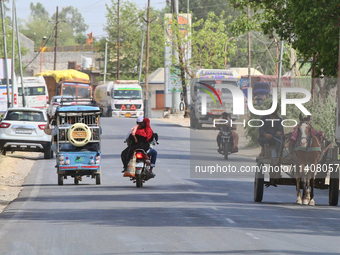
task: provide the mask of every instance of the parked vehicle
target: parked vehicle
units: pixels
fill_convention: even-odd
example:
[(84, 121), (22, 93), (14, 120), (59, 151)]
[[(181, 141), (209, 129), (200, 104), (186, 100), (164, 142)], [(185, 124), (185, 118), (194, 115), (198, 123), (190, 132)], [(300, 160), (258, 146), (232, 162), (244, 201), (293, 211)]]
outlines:
[(95, 92), (95, 98), (97, 105), (101, 108), (102, 116), (115, 117), (136, 117), (144, 115), (143, 108), (142, 89), (137, 80), (117, 80), (115, 81), (111, 81), (102, 85), (97, 86)]
[[(233, 100), (231, 92), (227, 89), (225, 85), (231, 85), (238, 86), (239, 78), (237, 71), (220, 69), (201, 69), (196, 74), (195, 78), (192, 79), (190, 83), (191, 92), (190, 115), (190, 126), (197, 129), (202, 128), (202, 124), (213, 124), (213, 120), (220, 117), (223, 112), (230, 114), (232, 119), (236, 119), (239, 117), (233, 114)], [(202, 96), (204, 95), (206, 99), (206, 114), (202, 114)], [(217, 94), (221, 100), (221, 102), (214, 100)]]
[(50, 115), (54, 115), (56, 111), (57, 108), (62, 104), (63, 106), (74, 105), (76, 104), (74, 97), (70, 96), (53, 96), (51, 100), (48, 108), (47, 109), (47, 113)]
[(63, 180), (70, 176), (74, 179), (74, 184), (79, 184), (83, 176), (90, 176), (95, 179), (97, 185), (101, 183), (101, 161), (100, 142), (101, 130), (99, 116), (100, 118), (100, 110), (98, 106), (82, 105), (74, 105), (70, 106), (61, 106), (56, 110), (57, 139), (57, 163), (58, 185), (63, 185)]
[[(23, 81), (25, 101), (25, 105), (26, 107), (46, 109), (49, 101), (49, 97), (47, 87), (44, 79), (41, 75), (36, 77), (23, 77)], [(22, 88), (21, 83), (21, 78), (19, 76), (17, 86), (15, 86), (14, 95), (14, 105), (20, 107), (24, 106), (23, 105)]]
[(43, 152), (45, 160), (53, 157), (53, 153), (51, 150), (51, 142), (52, 138), (51, 135), (45, 135), (44, 129), (47, 123), (47, 115), (45, 110), (32, 108), (9, 108), (0, 123), (0, 149), (3, 155), (6, 155), (6, 152), (11, 151), (18, 151)]

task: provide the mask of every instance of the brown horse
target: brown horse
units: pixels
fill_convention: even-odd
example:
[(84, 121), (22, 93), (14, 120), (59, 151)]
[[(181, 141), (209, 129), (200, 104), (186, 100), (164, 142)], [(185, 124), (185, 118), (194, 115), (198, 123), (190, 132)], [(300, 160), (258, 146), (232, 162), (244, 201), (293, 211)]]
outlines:
[[(297, 204), (311, 205), (315, 205), (314, 196), (314, 190), (315, 178), (318, 160), (321, 152), (321, 143), (320, 138), (316, 135), (316, 131), (312, 127), (310, 123), (310, 117), (302, 118), (301, 113), (299, 117), (300, 121), (297, 129), (298, 133), (298, 138), (295, 150), (298, 162), (295, 176), (296, 180), (297, 200)], [(301, 200), (300, 186), (302, 182), (303, 195)]]

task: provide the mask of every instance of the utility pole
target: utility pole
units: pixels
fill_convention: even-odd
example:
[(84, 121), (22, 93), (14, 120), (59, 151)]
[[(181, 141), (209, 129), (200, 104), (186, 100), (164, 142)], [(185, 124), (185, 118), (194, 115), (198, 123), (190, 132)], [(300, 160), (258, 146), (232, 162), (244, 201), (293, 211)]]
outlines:
[(144, 109), (144, 116), (147, 117), (148, 117), (148, 78), (149, 60), (149, 47), (150, 41), (149, 43), (150, 37), (150, 0), (148, 0), (147, 17), (147, 32), (146, 37), (147, 35), (146, 42), (146, 62), (145, 81), (145, 85), (146, 91)]
[(21, 53), (20, 42), (18, 26), (16, 11), (15, 3), (14, 2), (15, 18), (16, 32), (17, 38), (18, 56), (19, 65), (20, 69), (21, 84), (22, 92), (22, 102), (24, 108), (26, 105), (24, 89), (23, 80), (23, 71), (21, 57)]
[(118, 0), (117, 13), (117, 80), (120, 80), (120, 23), (119, 25), (120, 19), (120, 0)]
[(12, 85), (11, 102), (11, 106), (14, 107), (14, 86), (18, 85), (15, 82), (15, 60), (14, 62), (15, 58), (15, 0), (12, 0), (12, 71), (11, 75), (12, 79), (11, 81)]
[(9, 79), (8, 74), (9, 76), (8, 67), (7, 48), (6, 35), (4, 10), (4, 6), (3, 2), (5, 2), (2, 0), (1, 3), (1, 10), (2, 20), (3, 38), (4, 48), (5, 72), (7, 88), (7, 106), (9, 109), (11, 105), (10, 100), (10, 94), (9, 83)]
[[(143, 26), (142, 40), (141, 51), (140, 63), (139, 72), (139, 77), (138, 82), (139, 80), (138, 84), (140, 84), (141, 80), (142, 69), (143, 57), (144, 42), (145, 32), (145, 26)], [(147, 14), (147, 9), (145, 9), (145, 17)], [(146, 17), (145, 18), (146, 20)]]
[[(248, 75), (249, 83), (249, 87), (251, 87), (251, 39), (250, 30), (248, 33)], [(247, 15), (249, 20), (250, 20), (250, 6), (248, 5)]]
[(337, 126), (340, 126), (340, 16), (339, 19), (339, 24), (338, 22), (339, 28), (339, 43), (338, 48), (339, 46), (338, 63), (338, 76), (337, 93), (337, 107), (338, 121)]
[(104, 77), (103, 81), (105, 85), (106, 80), (107, 68), (107, 41), (105, 44), (105, 56), (104, 60), (105, 58), (104, 65)]
[(280, 41), (280, 49), (279, 64), (278, 77), (277, 88), (279, 89), (281, 84), (282, 68), (283, 51), (283, 48), (284, 44), (282, 38)]
[(57, 46), (58, 30), (58, 6), (56, 8), (56, 25), (55, 40), (55, 48), (54, 63), (54, 70), (56, 70), (57, 54)]

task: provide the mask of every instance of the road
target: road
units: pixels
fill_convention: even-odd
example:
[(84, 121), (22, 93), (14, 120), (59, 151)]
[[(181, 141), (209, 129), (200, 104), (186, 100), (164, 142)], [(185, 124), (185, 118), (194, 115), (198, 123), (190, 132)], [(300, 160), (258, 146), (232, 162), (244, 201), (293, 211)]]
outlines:
[[(210, 155), (214, 161), (222, 158), (216, 151), (214, 137), (217, 131), (207, 130), (191, 131), (187, 128), (159, 121), (152, 121), (152, 127), (159, 135), (158, 158), (155, 170), (156, 178), (146, 182), (143, 188), (139, 189), (127, 178), (123, 178), (121, 172), (120, 152), (124, 149), (123, 140), (127, 132), (134, 124), (135, 119), (102, 118), (103, 129), (102, 142), (102, 185), (95, 185), (94, 179), (84, 178), (80, 185), (74, 185), (72, 179), (65, 180), (63, 186), (57, 186), (57, 175), (54, 167), (55, 159), (43, 160), (42, 156), (37, 160), (25, 182), (24, 187), (18, 198), (11, 203), (0, 216), (0, 254), (241, 254), (340, 254), (340, 207), (328, 207), (328, 190), (316, 190), (315, 198), (317, 205), (315, 207), (295, 205), (295, 188), (290, 186), (270, 187), (265, 190), (263, 203), (253, 203), (253, 180), (249, 178), (190, 178), (190, 156), (195, 160), (201, 156), (208, 160)], [(202, 154), (190, 155), (190, 136), (202, 138), (209, 148)], [(252, 160), (233, 154), (229, 160), (229, 164), (253, 164)]]

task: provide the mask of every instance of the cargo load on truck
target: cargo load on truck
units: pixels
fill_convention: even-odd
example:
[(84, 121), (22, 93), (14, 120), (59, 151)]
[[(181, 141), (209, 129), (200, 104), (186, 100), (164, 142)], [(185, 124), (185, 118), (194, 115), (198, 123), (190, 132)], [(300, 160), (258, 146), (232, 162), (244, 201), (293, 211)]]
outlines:
[(137, 80), (118, 80), (114, 81), (110, 81), (96, 87), (95, 93), (95, 99), (98, 106), (100, 107), (102, 116), (112, 117), (134, 117), (143, 116), (143, 106), (142, 89)]
[(37, 74), (36, 76), (40, 75), (44, 77), (47, 87), (50, 100), (53, 96), (59, 96), (63, 95), (68, 96), (72, 96), (76, 99), (92, 99), (93, 95), (93, 88), (90, 82), (89, 76), (87, 74), (71, 69), (67, 70), (45, 71), (47, 72)]

